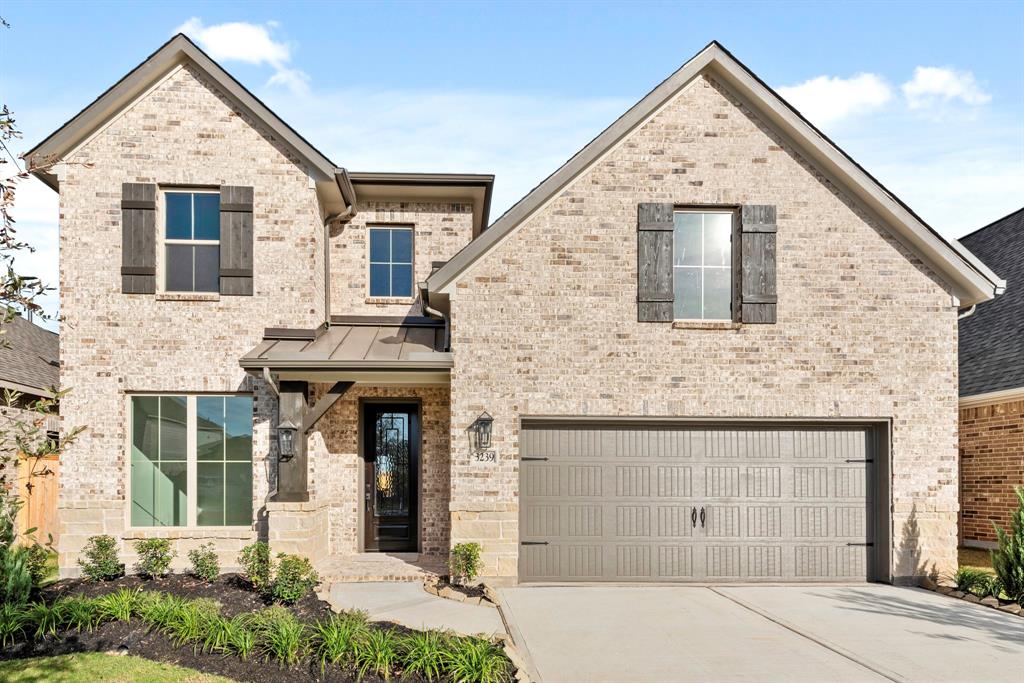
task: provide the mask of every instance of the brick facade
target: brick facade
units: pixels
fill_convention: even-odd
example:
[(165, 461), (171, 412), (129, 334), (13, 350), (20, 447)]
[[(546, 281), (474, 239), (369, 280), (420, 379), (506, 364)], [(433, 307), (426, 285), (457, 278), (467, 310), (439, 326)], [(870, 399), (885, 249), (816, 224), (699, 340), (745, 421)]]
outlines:
[(1024, 486), (1024, 399), (963, 408), (959, 411), (961, 539), (965, 545), (986, 545), (996, 542), (993, 523), (1008, 529), (1010, 516), (1017, 506), (1014, 486)]
[[(956, 561), (957, 469), (957, 307), (945, 286), (925, 265), (810, 165), (790, 143), (781, 138), (712, 79), (698, 78), (640, 127), (566, 187), (460, 278), (451, 297), (455, 370), (452, 376), (452, 541), (481, 541), (487, 576), (515, 576), (518, 545), (518, 483), (517, 440), (521, 415), (780, 417), (873, 417), (892, 421), (893, 572), (897, 577), (953, 569)], [(725, 329), (679, 329), (670, 324), (636, 323), (637, 203), (658, 201), (689, 205), (775, 204), (778, 211), (778, 323)], [(497, 466), (470, 462), (464, 431), (484, 409), (493, 415)]]

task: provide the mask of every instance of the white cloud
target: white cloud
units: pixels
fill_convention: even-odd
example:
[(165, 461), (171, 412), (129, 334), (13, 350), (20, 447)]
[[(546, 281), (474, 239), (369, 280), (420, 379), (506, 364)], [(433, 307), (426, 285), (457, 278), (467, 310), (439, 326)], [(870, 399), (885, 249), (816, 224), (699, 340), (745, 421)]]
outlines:
[(957, 100), (969, 105), (976, 106), (989, 102), (991, 98), (976, 81), (972, 72), (936, 67), (919, 67), (915, 68), (913, 79), (900, 86), (910, 109), (921, 109)]
[(880, 76), (869, 73), (861, 73), (847, 79), (830, 76), (819, 76), (798, 85), (781, 87), (776, 90), (809, 120), (817, 126), (826, 126), (842, 119), (876, 110), (892, 100), (892, 89)]
[(291, 49), (287, 43), (275, 41), (271, 36), (271, 31), (279, 27), (278, 22), (271, 22), (261, 25), (244, 22), (231, 22), (207, 26), (197, 17), (192, 17), (178, 28), (175, 32), (185, 33), (199, 42), (200, 46), (216, 61), (235, 61), (259, 66), (265, 64), (274, 68), (276, 73), (268, 80), (268, 85), (281, 85), (298, 94), (305, 94), (308, 90), (309, 76), (300, 70), (290, 67)]

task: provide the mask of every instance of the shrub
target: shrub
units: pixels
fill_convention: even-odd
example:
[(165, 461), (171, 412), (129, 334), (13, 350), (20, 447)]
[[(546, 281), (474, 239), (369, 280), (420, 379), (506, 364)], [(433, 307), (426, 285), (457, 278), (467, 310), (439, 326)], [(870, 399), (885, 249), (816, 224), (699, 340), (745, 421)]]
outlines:
[(492, 642), (477, 638), (456, 638), (449, 640), (444, 657), (444, 665), (451, 683), (510, 683), (513, 679), (513, 670), (510, 662), (501, 649)]
[(266, 660), (275, 659), (284, 667), (291, 667), (301, 658), (306, 642), (305, 626), (287, 609), (274, 606), (257, 613), (251, 619), (252, 628), (256, 635), (256, 640)]
[(1009, 532), (995, 525), (995, 531), (999, 547), (991, 552), (992, 564), (1003, 591), (1011, 600), (1024, 604), (1024, 487), (1019, 486), (1014, 488), (1018, 501), (1018, 506), (1011, 514)]
[(264, 595), (269, 589), (271, 584), (271, 560), (269, 548), (266, 542), (258, 541), (243, 548), (239, 556), (239, 563), (242, 568), (243, 576), (253, 589)]
[(43, 638), (47, 636), (56, 636), (57, 632), (64, 626), (65, 620), (66, 608), (63, 601), (59, 600), (48, 606), (45, 602), (37, 602), (25, 609), (24, 613), (27, 624), (34, 624), (36, 628), (34, 634), (34, 638)]
[(303, 557), (280, 553), (278, 557), (278, 561), (269, 596), (276, 602), (287, 604), (293, 604), (307, 595), (320, 580), (309, 560)]
[(33, 587), (38, 588), (48, 577), (50, 573), (48, 562), (53, 553), (45, 547), (35, 542), (25, 546), (26, 558), (26, 566), (31, 577)]
[(972, 592), (984, 581), (989, 577), (988, 573), (984, 570), (972, 567), (959, 567), (951, 577), (957, 590), (964, 592)]
[(97, 611), (102, 620), (113, 620), (130, 622), (132, 615), (136, 613), (140, 602), (141, 590), (123, 588), (115, 592), (101, 596), (95, 600)]
[(179, 597), (158, 592), (145, 592), (137, 607), (137, 612), (143, 621), (148, 626), (149, 630), (165, 631), (169, 628), (170, 624), (180, 610), (184, 609), (187, 601)]
[(357, 639), (354, 644), (353, 662), (359, 673), (360, 679), (368, 673), (372, 673), (385, 679), (389, 680), (396, 665), (399, 661), (399, 638), (393, 630), (370, 629), (366, 632), (364, 637)]
[(117, 542), (112, 536), (106, 535), (90, 536), (82, 552), (82, 556), (78, 561), (86, 578), (93, 581), (110, 580), (123, 575), (123, 567), (118, 560), (117, 553)]
[(25, 611), (22, 606), (11, 603), (2, 603), (0, 606), (0, 645), (7, 647), (11, 645), (16, 641), (18, 637), (24, 635), (24, 629), (26, 622), (26, 618)]
[(92, 630), (99, 625), (101, 618), (94, 600), (87, 598), (74, 596), (64, 599), (65, 621), (67, 626), (79, 632)]
[(220, 606), (216, 601), (205, 599), (198, 599), (189, 601), (184, 601), (170, 616), (167, 624), (163, 630), (178, 647), (190, 643), (198, 647), (205, 639), (211, 624), (214, 624), (219, 617)]
[(220, 573), (220, 566), (212, 543), (208, 543), (189, 551), (188, 556), (191, 563), (191, 573), (198, 578), (208, 582), (212, 582), (216, 580)]
[(139, 574), (154, 579), (164, 577), (169, 573), (171, 561), (177, 553), (171, 550), (169, 539), (155, 538), (135, 541), (135, 547), (138, 557), (135, 567)]
[(34, 584), (30, 563), (29, 552), (25, 546), (0, 546), (0, 602), (8, 604), (22, 606), (28, 603), (32, 593)]
[(250, 619), (244, 613), (236, 616), (228, 623), (227, 636), (227, 646), (229, 650), (237, 655), (246, 662), (256, 647), (256, 635), (249, 626)]
[(356, 641), (364, 636), (368, 630), (366, 613), (361, 612), (346, 612), (333, 615), (326, 621), (318, 621), (314, 626), (311, 640), (313, 654), (319, 662), (322, 672), (327, 665), (351, 665)]
[(459, 543), (452, 548), (449, 563), (449, 567), (452, 584), (463, 584), (473, 580), (478, 575), (480, 568), (480, 556), (481, 548), (478, 543)]
[(405, 674), (418, 674), (429, 681), (433, 681), (441, 678), (444, 671), (445, 659), (445, 651), (449, 646), (447, 634), (437, 631), (430, 630), (423, 632), (415, 632), (404, 637), (401, 642), (401, 665)]

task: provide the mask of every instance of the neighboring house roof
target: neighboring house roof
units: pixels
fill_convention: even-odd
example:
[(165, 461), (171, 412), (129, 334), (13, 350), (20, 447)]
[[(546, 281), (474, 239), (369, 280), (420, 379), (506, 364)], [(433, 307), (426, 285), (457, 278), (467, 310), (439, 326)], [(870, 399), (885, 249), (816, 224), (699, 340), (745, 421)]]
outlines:
[(42, 328), (18, 315), (10, 321), (0, 325), (0, 338), (3, 342), (0, 346), (0, 387), (40, 396), (50, 395), (49, 389), (59, 385), (59, 338), (57, 334)]
[(221, 67), (187, 37), (179, 33), (169, 40), (143, 62), (25, 155), (28, 166), (33, 173), (54, 190), (58, 190), (59, 180), (51, 165), (56, 161), (64, 158), (110, 120), (122, 112), (151, 87), (175, 68), (188, 61), (196, 66), (235, 100), (245, 113), (268, 128), (273, 134), (305, 160), (330, 213), (342, 210), (355, 199), (345, 169), (338, 167)]
[(954, 293), (965, 306), (988, 300), (999, 293), (1006, 284), (968, 251), (955, 242), (946, 241), (934, 230), (717, 42), (712, 42), (611, 125), (498, 219), (476, 239), (428, 278), (426, 288), (429, 293), (450, 294), (453, 285), (463, 273), (625, 138), (653, 116), (683, 88), (703, 73), (708, 72), (748, 103), (781, 133), (792, 139), (810, 161), (831, 180), (835, 180), (889, 227), (894, 236), (920, 257), (951, 286)]
[(1024, 207), (960, 239), (963, 244), (1009, 282), (1006, 293), (994, 300), (979, 305), (974, 313), (959, 322), (959, 352), (960, 396), (963, 397), (1013, 389), (1024, 388)]
[(271, 369), (284, 379), (288, 379), (288, 370), (357, 370), (370, 371), (393, 370), (447, 370), (452, 367), (452, 355), (445, 352), (445, 330), (442, 322), (433, 318), (407, 317), (340, 316), (332, 318), (331, 325), (312, 330), (270, 329), (265, 331), (263, 341), (240, 359), (240, 365), (247, 370)]

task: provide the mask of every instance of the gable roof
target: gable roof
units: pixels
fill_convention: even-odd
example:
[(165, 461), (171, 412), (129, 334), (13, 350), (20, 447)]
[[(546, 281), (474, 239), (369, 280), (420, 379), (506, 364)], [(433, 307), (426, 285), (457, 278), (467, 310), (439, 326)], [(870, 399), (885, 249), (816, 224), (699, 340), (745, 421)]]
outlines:
[(980, 261), (955, 241), (947, 241), (861, 167), (721, 45), (714, 40), (501, 216), (485, 231), (427, 279), (425, 288), (431, 293), (446, 294), (463, 273), (627, 136), (642, 125), (685, 86), (705, 72), (711, 73), (797, 145), (816, 167), (841, 187), (845, 187), (892, 230), (893, 235), (927, 263), (949, 284), (964, 306), (988, 300), (1000, 293), (1005, 284)]
[(54, 190), (58, 190), (59, 180), (49, 167), (50, 162), (64, 157), (110, 120), (132, 104), (136, 99), (173, 69), (185, 63), (192, 63), (235, 100), (244, 112), (267, 127), (274, 137), (288, 146), (305, 161), (330, 212), (340, 210), (337, 204), (353, 200), (346, 194), (352, 190), (345, 170), (338, 167), (183, 34), (179, 33), (165, 43), (141, 63), (53, 133), (25, 154), (27, 165), (33, 173)]
[(959, 324), (959, 350), (960, 396), (969, 396), (1013, 389), (1024, 388), (1024, 207), (962, 238), (961, 242), (993, 267), (996, 272), (1010, 283), (1006, 293), (994, 300), (980, 304), (973, 314), (962, 319)]
[(40, 396), (50, 395), (49, 388), (59, 385), (59, 338), (57, 334), (42, 328), (20, 316), (16, 317), (0, 326), (0, 338), (3, 342), (0, 346), (0, 387)]

